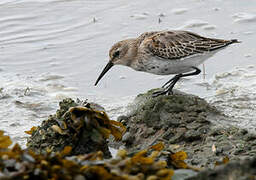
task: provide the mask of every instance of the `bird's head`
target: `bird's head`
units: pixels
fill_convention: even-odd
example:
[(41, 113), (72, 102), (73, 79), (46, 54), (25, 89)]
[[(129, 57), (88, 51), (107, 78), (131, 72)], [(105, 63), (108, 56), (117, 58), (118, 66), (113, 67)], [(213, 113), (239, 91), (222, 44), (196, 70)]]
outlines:
[(100, 80), (106, 73), (106, 72), (110, 70), (110, 68), (114, 66), (115, 65), (122, 65), (129, 66), (129, 63), (130, 65), (133, 57), (133, 54), (131, 50), (133, 45), (131, 40), (124, 40), (117, 43), (112, 46), (109, 52), (109, 56), (110, 60), (109, 61), (101, 73), (96, 81), (95, 86), (97, 85)]

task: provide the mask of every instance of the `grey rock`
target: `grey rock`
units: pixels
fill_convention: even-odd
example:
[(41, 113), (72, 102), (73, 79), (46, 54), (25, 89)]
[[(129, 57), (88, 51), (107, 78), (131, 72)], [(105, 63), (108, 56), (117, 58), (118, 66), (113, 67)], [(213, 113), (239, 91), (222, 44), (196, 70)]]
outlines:
[[(204, 168), (213, 168), (216, 161), (222, 161), (223, 158), (227, 156), (231, 160), (241, 160), (246, 157), (250, 157), (255, 155), (254, 149), (256, 149), (256, 135), (245, 130), (232, 126), (227, 126), (225, 123), (233, 119), (223, 114), (210, 104), (209, 104), (204, 100), (196, 96), (174, 92), (174, 95), (152, 98), (152, 92), (156, 90), (152, 90), (146, 93), (138, 95), (133, 103), (129, 108), (130, 112), (125, 117), (121, 116), (120, 119), (124, 119), (127, 124), (127, 130), (134, 138), (129, 145), (127, 143), (119, 144), (119, 147), (125, 144), (125, 148), (129, 151), (134, 151), (149, 147), (149, 146), (159, 141), (163, 141), (166, 148), (172, 147), (174, 148), (168, 149), (172, 152), (176, 152), (181, 150), (186, 152), (189, 157), (185, 160), (189, 165), (193, 165)], [(125, 141), (130, 138), (124, 137)]]
[(126, 143), (130, 143), (134, 140), (134, 136), (132, 136), (130, 132), (126, 132), (123, 137), (122, 140), (122, 141)]
[(197, 131), (193, 130), (189, 130), (191, 131), (187, 131), (185, 134), (185, 137), (186, 141), (192, 142), (193, 141), (202, 139), (201, 138), (201, 133)]
[(188, 169), (179, 169), (174, 171), (174, 175), (172, 176), (172, 180), (184, 180), (190, 177), (197, 175), (198, 173), (192, 170)]
[(225, 165), (219, 166), (215, 169), (208, 169), (200, 172), (196, 175), (192, 177), (188, 177), (187, 180), (232, 180), (244, 180), (255, 179), (256, 177), (256, 158), (254, 157), (253, 159), (241, 161), (233, 162), (229, 163)]
[(79, 174), (80, 175), (76, 175), (74, 178), (74, 180), (85, 180), (87, 179), (83, 176)]

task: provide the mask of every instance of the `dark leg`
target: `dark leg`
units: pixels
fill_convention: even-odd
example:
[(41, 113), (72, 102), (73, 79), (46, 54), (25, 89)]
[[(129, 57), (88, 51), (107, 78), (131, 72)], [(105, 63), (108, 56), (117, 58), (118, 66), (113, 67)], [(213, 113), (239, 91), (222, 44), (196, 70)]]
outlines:
[(183, 74), (178, 74), (176, 75), (168, 81), (161, 87), (163, 88), (167, 87), (165, 86), (167, 85), (173, 81), (177, 78), (178, 78)]
[(180, 78), (190, 76), (196, 75), (200, 74), (201, 70), (196, 67), (190, 67), (196, 70), (195, 71), (190, 73), (184, 74), (178, 74), (176, 75), (161, 87), (165, 89), (162, 91), (158, 91), (153, 93), (153, 97), (157, 97), (157, 96), (166, 94), (168, 95), (173, 93), (172, 90), (173, 88)]

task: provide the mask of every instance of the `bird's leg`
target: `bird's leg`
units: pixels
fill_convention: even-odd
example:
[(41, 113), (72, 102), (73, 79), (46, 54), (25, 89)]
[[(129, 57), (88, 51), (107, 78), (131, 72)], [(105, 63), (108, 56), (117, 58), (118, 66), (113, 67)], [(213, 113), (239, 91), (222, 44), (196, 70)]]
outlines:
[(202, 71), (198, 68), (193, 66), (190, 68), (195, 69), (195, 71), (190, 73), (184, 74), (183, 73), (181, 77), (191, 76), (200, 74), (201, 72)]
[[(176, 75), (161, 87), (165, 89), (161, 91), (159, 91), (153, 92), (153, 95), (151, 96), (156, 97), (162, 95), (168, 94), (166, 95), (172, 94), (172, 89), (177, 81), (182, 77), (182, 74), (178, 74)], [(166, 86), (167, 85), (169, 86)]]
[(180, 77), (179, 76), (182, 74), (178, 74), (176, 75), (164, 84), (161, 88), (165, 88), (166, 86), (167, 85), (176, 79)]
[(180, 78), (190, 76), (197, 75), (201, 73), (201, 70), (196, 67), (192, 67), (194, 70), (195, 68), (195, 71), (190, 73), (184, 74), (180, 74), (176, 75), (170, 83), (166, 88), (169, 93), (172, 94), (172, 90), (174, 86)]
[(184, 74), (178, 74), (176, 75), (166, 83), (162, 86), (165, 88), (163, 91), (158, 91), (153, 93), (153, 97), (158, 97), (156, 96), (167, 94), (167, 95), (172, 94), (173, 94), (172, 90), (175, 85), (181, 77), (184, 77), (196, 75), (200, 74), (201, 70), (196, 67), (190, 67), (196, 70), (195, 71), (190, 73)]

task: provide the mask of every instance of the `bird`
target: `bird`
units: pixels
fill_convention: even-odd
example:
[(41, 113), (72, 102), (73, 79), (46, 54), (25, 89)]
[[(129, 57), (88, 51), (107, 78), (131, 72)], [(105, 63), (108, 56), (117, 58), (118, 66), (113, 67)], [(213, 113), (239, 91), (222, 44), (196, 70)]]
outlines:
[(177, 30), (171, 31), (165, 30), (167, 31), (158, 31), (146, 32), (140, 35), (139, 37), (122, 40), (114, 44), (109, 51), (109, 57), (110, 59), (105, 67), (97, 79), (94, 86), (96, 86), (103, 76), (115, 65), (122, 65), (127, 66), (137, 71), (140, 71), (158, 75), (168, 75), (175, 74), (175, 76), (173, 77), (162, 86), (162, 90), (153, 93), (153, 97), (156, 97), (160, 95), (168, 95), (173, 94), (173, 88), (180, 78), (184, 77), (197, 75), (201, 73), (201, 70), (197, 67), (217, 52), (234, 43), (241, 43), (236, 39), (227, 40), (204, 37), (198, 34), (188, 31)]

